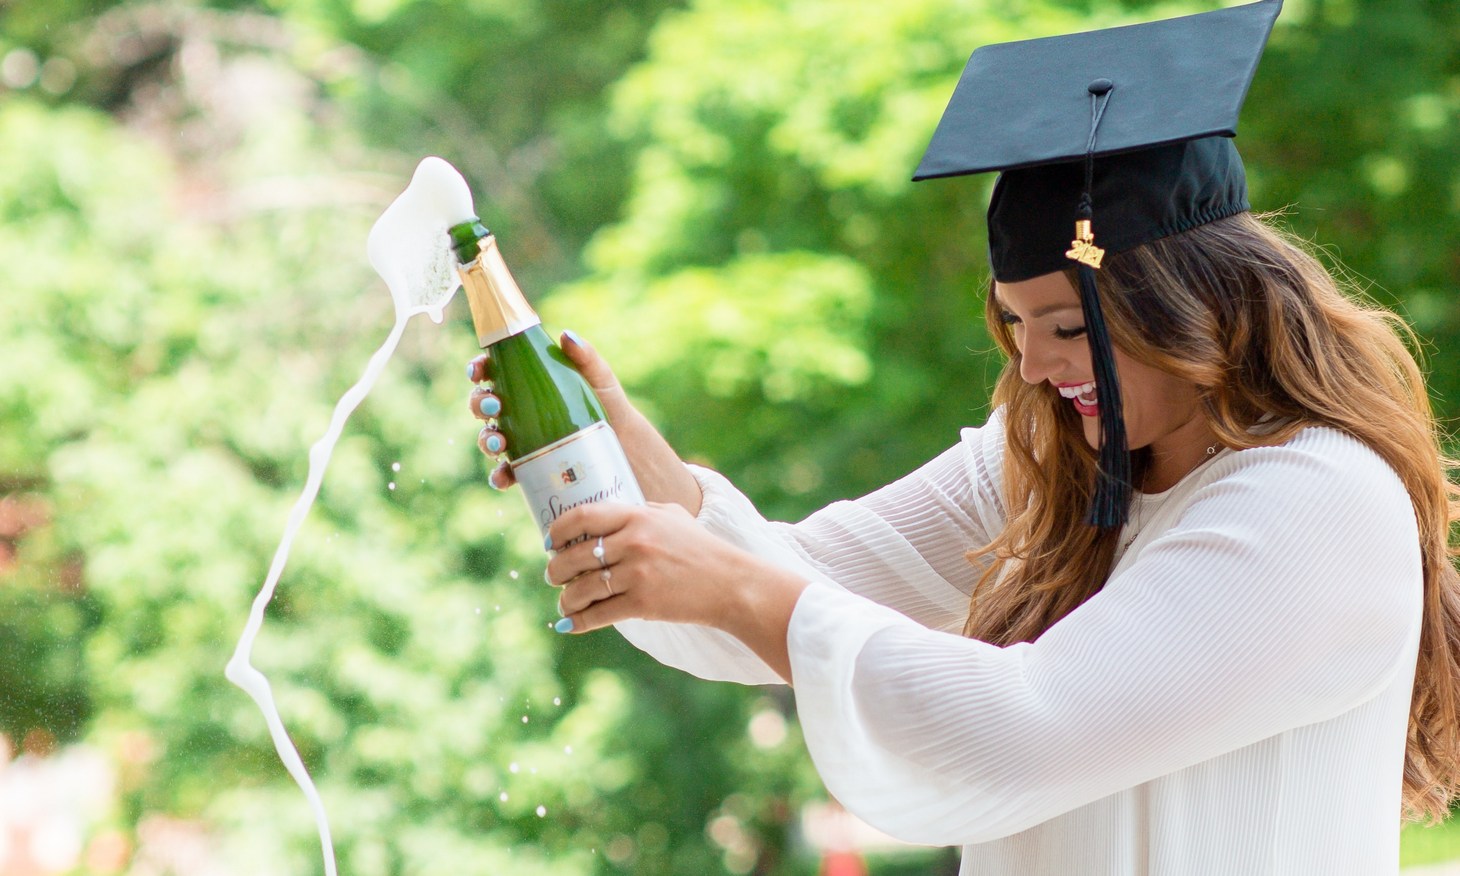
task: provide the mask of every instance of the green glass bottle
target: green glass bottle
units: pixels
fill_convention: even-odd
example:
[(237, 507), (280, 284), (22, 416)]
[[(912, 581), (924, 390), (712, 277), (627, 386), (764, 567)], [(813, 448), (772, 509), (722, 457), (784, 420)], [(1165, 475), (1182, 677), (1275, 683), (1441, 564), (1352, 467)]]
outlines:
[(606, 500), (643, 505), (644, 498), (621, 446), (594, 392), (557, 344), (547, 335), (504, 262), (493, 234), (476, 219), (449, 228), (458, 269), (481, 347), (489, 352), (491, 379), (504, 407), (496, 425), (506, 439), (508, 460), (542, 534), (567, 509), (590, 502)]

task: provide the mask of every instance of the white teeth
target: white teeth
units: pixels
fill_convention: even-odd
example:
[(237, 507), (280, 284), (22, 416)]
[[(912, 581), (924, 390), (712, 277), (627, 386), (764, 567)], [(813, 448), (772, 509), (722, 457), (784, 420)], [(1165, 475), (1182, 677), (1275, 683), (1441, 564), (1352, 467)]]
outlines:
[(1061, 386), (1057, 388), (1061, 396), (1069, 399), (1073, 399), (1082, 396), (1088, 396), (1094, 393), (1096, 385), (1093, 381), (1081, 385), (1065, 386)]

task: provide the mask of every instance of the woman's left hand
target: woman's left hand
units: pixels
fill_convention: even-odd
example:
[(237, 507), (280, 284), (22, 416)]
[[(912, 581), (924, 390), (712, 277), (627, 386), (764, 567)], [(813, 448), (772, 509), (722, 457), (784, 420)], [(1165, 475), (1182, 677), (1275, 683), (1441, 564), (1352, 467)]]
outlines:
[(738, 637), (789, 682), (790, 670), (785, 637), (797, 598), (807, 585), (804, 579), (737, 547), (705, 530), (680, 505), (652, 503), (643, 507), (601, 501), (568, 510), (550, 528), (551, 543), (557, 551), (547, 566), (548, 581), (562, 588), (558, 605), (569, 625), (560, 621), (559, 631), (585, 632), (633, 618), (696, 624), (717, 628)]

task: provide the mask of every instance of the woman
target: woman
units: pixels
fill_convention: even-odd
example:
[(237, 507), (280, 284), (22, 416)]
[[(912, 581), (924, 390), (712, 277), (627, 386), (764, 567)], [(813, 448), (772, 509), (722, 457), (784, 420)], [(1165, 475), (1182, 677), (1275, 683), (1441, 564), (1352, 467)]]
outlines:
[[(908, 842), (963, 846), (965, 874), (1377, 874), (1397, 871), (1399, 813), (1443, 818), (1460, 787), (1460, 583), (1449, 555), (1449, 526), (1460, 514), (1421, 379), (1394, 316), (1348, 299), (1316, 260), (1250, 214), (1231, 141), (1215, 136), (1109, 157), (1093, 146), (1103, 110), (1096, 82), (1086, 161), (1004, 171), (989, 208), (993, 280), (987, 321), (1009, 358), (989, 422), (911, 475), (858, 501), (834, 504), (795, 526), (768, 522), (720, 475), (684, 464), (626, 399), (608, 367), (584, 342), (565, 334), (564, 347), (599, 393), (652, 505), (583, 505), (555, 521), (548, 579), (561, 587), (562, 631), (587, 632), (612, 624), (658, 659), (711, 679), (793, 682), (807, 745), (829, 789), (849, 810)], [(1094, 201), (1094, 224), (1110, 242), (1099, 269), (1047, 244)], [(1087, 515), (1125, 451), (1133, 496), (1116, 496), (1118, 520)], [(1185, 216), (1137, 220), (1178, 200)], [(1210, 18), (1181, 37), (1209, 45)], [(486, 380), (490, 363), (477, 359), (471, 376)]]

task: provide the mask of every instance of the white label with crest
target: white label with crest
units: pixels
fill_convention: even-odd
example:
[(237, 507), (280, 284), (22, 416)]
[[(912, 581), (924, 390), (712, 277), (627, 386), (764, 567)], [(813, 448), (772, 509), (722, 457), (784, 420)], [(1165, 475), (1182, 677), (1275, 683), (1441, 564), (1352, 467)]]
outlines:
[(612, 429), (605, 422), (598, 422), (513, 463), (513, 472), (526, 497), (533, 517), (543, 535), (557, 518), (571, 508), (597, 501), (608, 501), (642, 505), (645, 501), (621, 445)]

